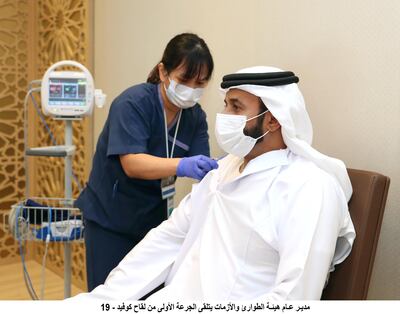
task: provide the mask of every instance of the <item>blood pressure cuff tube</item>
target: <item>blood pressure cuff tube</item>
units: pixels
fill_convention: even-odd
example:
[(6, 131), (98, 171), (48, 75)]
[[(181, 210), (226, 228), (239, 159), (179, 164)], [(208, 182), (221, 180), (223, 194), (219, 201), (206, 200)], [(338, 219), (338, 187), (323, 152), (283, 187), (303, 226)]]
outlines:
[(237, 73), (225, 75), (222, 80), (221, 88), (226, 89), (234, 86), (245, 85), (275, 86), (286, 85), (299, 82), (299, 78), (291, 71), (286, 71), (282, 72), (258, 73)]

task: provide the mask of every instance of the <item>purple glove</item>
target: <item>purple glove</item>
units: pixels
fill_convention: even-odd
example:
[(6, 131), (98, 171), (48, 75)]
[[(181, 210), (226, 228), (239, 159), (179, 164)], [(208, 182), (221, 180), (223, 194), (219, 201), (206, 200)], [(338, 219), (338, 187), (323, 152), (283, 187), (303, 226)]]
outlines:
[(177, 167), (177, 171), (176, 173), (178, 177), (190, 177), (195, 179), (200, 180), (210, 171), (218, 168), (218, 164), (215, 160), (210, 158), (203, 155), (197, 155), (195, 156), (182, 158)]

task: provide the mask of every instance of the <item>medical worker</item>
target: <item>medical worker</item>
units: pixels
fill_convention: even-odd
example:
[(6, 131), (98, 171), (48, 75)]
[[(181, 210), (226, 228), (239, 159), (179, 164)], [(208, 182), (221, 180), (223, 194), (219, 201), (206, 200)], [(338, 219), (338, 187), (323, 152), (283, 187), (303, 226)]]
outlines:
[(218, 167), (217, 162), (209, 158), (209, 139), (206, 115), (198, 103), (211, 77), (213, 69), (213, 61), (209, 48), (203, 39), (192, 33), (184, 33), (173, 37), (167, 45), (161, 60), (151, 72), (146, 83), (132, 86), (120, 94), (111, 105), (108, 117), (98, 140), (91, 173), (87, 185), (75, 203), (83, 212), (85, 223), (85, 233), (87, 280), (89, 292), (104, 281), (109, 273), (120, 261), (145, 235), (149, 230), (157, 226), (167, 218), (167, 211), (172, 209), (173, 205), (174, 184), (176, 176), (201, 180), (209, 171)]

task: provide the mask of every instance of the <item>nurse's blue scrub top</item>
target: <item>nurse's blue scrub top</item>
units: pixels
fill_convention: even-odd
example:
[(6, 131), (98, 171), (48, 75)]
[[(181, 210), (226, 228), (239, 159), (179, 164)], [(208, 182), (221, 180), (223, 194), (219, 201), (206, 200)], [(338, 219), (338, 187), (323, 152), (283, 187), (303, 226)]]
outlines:
[[(82, 210), (85, 218), (95, 222), (107, 229), (137, 238), (143, 237), (148, 231), (161, 223), (166, 217), (166, 200), (162, 200), (161, 195), (160, 180), (147, 180), (130, 178), (125, 175), (119, 160), (119, 155), (131, 153), (144, 153), (159, 157), (166, 157), (165, 128), (162, 102), (159, 85), (146, 83), (131, 87), (126, 90), (113, 101), (107, 120), (98, 140), (91, 173), (87, 185), (78, 198), (75, 205)], [(183, 110), (176, 140), (173, 157), (179, 157), (192, 156), (200, 154), (209, 156), (209, 140), (206, 114), (197, 103), (194, 107)], [(176, 127), (176, 120), (169, 128), (169, 151), (171, 152), (172, 142)]]

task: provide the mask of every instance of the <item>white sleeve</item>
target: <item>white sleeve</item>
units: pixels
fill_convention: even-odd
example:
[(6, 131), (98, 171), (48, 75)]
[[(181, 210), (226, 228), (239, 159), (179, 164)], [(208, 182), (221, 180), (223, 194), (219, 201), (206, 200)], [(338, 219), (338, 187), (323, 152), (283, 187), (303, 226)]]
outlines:
[(321, 295), (334, 254), (337, 240), (343, 221), (344, 214), (347, 209), (347, 204), (343, 193), (331, 178), (325, 177), (323, 181), (311, 179), (296, 191), (289, 194), (282, 207), (277, 224), (278, 249), (280, 258), (274, 287), (270, 292), (260, 297), (264, 300), (305, 300), (320, 299)]
[(137, 300), (160, 285), (164, 282), (178, 254), (189, 228), (190, 223), (191, 205), (191, 198), (189, 193), (181, 202), (178, 207), (174, 209), (170, 218), (149, 232), (142, 241), (138, 243), (110, 273), (107, 278), (104, 284), (100, 285), (89, 293), (81, 293), (70, 300), (96, 299), (105, 300)]

